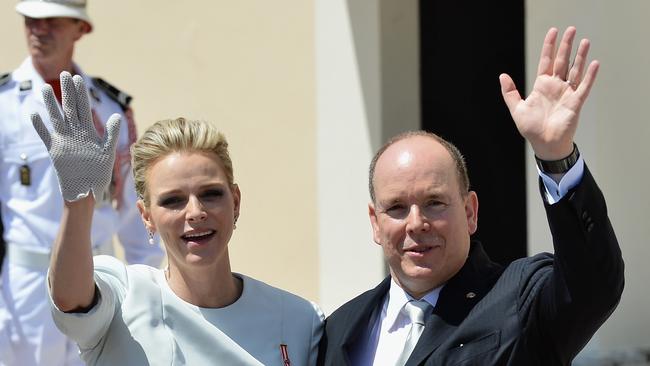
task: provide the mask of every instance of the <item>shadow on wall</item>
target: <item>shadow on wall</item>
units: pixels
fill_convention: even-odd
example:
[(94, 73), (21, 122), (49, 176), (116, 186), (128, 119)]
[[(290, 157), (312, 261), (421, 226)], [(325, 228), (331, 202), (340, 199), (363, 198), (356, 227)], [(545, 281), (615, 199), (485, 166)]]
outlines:
[(574, 366), (650, 366), (650, 348), (642, 349), (619, 350), (600, 355), (596, 353), (592, 352), (583, 355), (579, 355), (572, 364)]

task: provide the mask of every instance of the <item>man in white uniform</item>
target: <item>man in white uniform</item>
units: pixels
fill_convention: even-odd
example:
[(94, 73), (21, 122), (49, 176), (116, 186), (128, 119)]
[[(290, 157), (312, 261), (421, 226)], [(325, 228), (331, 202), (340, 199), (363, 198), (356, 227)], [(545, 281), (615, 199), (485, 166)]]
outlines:
[[(83, 76), (88, 86), (93, 117), (97, 130), (102, 134), (109, 116), (116, 112), (124, 116), (118, 142), (112, 182), (109, 189), (98, 202), (92, 228), (92, 243), (96, 254), (111, 254), (112, 238), (117, 233), (129, 263), (143, 263), (158, 267), (163, 254), (158, 244), (151, 246), (135, 205), (136, 197), (131, 174), (129, 147), (136, 137), (135, 127), (129, 107), (130, 97), (100, 79), (87, 76), (73, 61), (74, 44), (84, 35), (92, 31), (92, 24), (87, 14), (85, 0), (23, 0), (16, 5), (16, 10), (25, 17), (25, 27), (29, 56), (14, 72), (0, 75), (0, 211), (7, 252), (3, 262), (0, 287), (0, 365), (41, 366), (83, 365), (79, 358), (77, 346), (61, 334), (53, 323), (47, 298), (46, 276), (51, 246), (54, 242), (62, 212), (62, 200), (55, 172), (45, 146), (39, 138), (30, 121), (30, 114), (37, 113), (46, 118), (47, 114), (41, 92), (44, 83), (51, 83), (57, 91), (61, 71), (66, 71)], [(52, 130), (51, 122), (45, 119), (44, 123)], [(62, 95), (57, 95), (60, 104)]]

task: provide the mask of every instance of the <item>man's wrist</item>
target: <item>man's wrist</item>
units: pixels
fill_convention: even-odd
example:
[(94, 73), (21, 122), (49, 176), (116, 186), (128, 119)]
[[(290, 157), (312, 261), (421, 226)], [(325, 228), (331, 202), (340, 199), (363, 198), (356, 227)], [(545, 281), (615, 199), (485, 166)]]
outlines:
[(541, 159), (535, 156), (536, 163), (541, 172), (548, 174), (563, 174), (569, 171), (573, 167), (580, 157), (580, 153), (576, 144), (574, 142), (573, 147), (573, 151), (566, 157), (562, 159), (550, 161)]

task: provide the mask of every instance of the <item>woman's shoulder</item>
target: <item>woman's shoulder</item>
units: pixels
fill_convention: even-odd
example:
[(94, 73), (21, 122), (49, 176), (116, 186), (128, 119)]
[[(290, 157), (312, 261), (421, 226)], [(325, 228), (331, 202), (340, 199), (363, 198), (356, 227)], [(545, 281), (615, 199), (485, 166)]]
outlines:
[(147, 265), (141, 264), (128, 265), (117, 258), (109, 255), (98, 255), (93, 258), (94, 264), (94, 270), (97, 276), (110, 276), (125, 284), (140, 280), (141, 280), (157, 282), (161, 270)]
[(243, 280), (244, 288), (242, 298), (247, 299), (253, 299), (258, 304), (262, 304), (269, 308), (275, 308), (280, 307), (286, 312), (291, 312), (296, 315), (300, 314), (309, 315), (323, 319), (324, 316), (319, 306), (315, 303), (300, 296), (245, 275), (239, 274), (235, 274)]

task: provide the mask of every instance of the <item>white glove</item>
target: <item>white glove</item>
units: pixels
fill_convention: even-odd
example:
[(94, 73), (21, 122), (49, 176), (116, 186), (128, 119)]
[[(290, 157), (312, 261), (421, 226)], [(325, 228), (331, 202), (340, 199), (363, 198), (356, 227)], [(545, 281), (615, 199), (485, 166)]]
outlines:
[(88, 196), (91, 191), (96, 199), (101, 199), (111, 180), (116, 146), (120, 123), (120, 114), (114, 114), (108, 119), (105, 137), (100, 138), (94, 126), (86, 87), (83, 78), (78, 75), (72, 77), (70, 73), (63, 71), (60, 76), (62, 95), (63, 117), (61, 115), (55, 95), (51, 86), (47, 84), (43, 87), (44, 102), (54, 129), (52, 133), (47, 129), (37, 113), (31, 115), (32, 122), (41, 139), (46, 146), (58, 177), (60, 187), (63, 197), (67, 201), (75, 201)]

